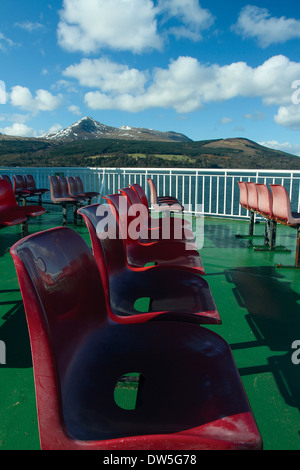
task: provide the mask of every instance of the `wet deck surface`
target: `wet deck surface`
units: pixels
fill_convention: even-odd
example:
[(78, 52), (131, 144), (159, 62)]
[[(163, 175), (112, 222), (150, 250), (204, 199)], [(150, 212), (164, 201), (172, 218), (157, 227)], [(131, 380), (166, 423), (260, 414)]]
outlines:
[[(223, 324), (208, 327), (222, 336), (230, 345), (263, 440), (265, 450), (300, 450), (300, 365), (292, 363), (292, 343), (300, 338), (300, 269), (286, 268), (277, 268), (276, 264), (294, 265), (296, 230), (278, 225), (276, 242), (290, 249), (291, 253), (255, 252), (247, 239), (236, 238), (236, 234), (248, 234), (248, 223), (244, 221), (204, 218), (204, 245), (200, 252), (206, 272), (206, 276), (222, 319)], [(31, 356), (29, 340), (21, 295), (9, 247), (21, 237), (21, 226), (0, 229), (0, 340), (6, 344), (6, 364), (0, 365), (1, 386), (0, 391), (0, 450), (26, 450), (39, 449), (39, 443)], [(60, 210), (49, 207), (49, 211), (42, 216), (29, 222), (29, 234), (61, 225), (62, 219)], [(85, 224), (71, 225), (90, 244), (89, 236)], [(255, 234), (264, 234), (264, 223), (255, 224)], [(254, 239), (253, 244), (263, 244), (263, 239)]]

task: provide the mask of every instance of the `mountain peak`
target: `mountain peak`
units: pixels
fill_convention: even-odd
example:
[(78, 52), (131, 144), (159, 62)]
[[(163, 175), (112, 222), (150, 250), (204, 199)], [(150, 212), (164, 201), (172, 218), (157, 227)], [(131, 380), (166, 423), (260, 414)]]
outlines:
[(44, 136), (46, 139), (64, 142), (69, 142), (81, 140), (105, 138), (118, 139), (152, 141), (170, 141), (185, 142), (192, 140), (182, 134), (174, 132), (163, 132), (150, 129), (140, 128), (135, 128), (124, 125), (118, 128), (110, 126), (101, 123), (88, 116), (86, 116), (81, 119), (70, 126), (53, 134)]

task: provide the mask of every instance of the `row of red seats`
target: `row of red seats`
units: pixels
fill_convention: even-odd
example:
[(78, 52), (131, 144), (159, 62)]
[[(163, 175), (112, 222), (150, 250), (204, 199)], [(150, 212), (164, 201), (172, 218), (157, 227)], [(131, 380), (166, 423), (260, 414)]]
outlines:
[(41, 188), (37, 188), (33, 175), (28, 174), (24, 175), (20, 175), (14, 174), (13, 177), (13, 182), (8, 175), (0, 175), (0, 179), (4, 179), (10, 183), (13, 188), (17, 200), (22, 200), (24, 205), (27, 198), (32, 197), (38, 197), (38, 204), (41, 205), (42, 203), (42, 198), (43, 194), (49, 192), (49, 189)]
[(22, 228), (22, 237), (28, 235), (28, 219), (32, 217), (36, 217), (45, 213), (45, 209), (39, 205), (24, 205), (22, 206), (18, 205), (15, 192), (14, 191), (10, 179), (9, 181), (5, 178), (1, 177), (0, 180), (0, 226), (11, 226), (21, 224)]
[(267, 185), (250, 182), (244, 182), (240, 181), (238, 183), (240, 190), (240, 203), (242, 207), (250, 211), (250, 223), (249, 236), (253, 235), (253, 228), (254, 214), (258, 214), (270, 221), (272, 225), (270, 240), (270, 249), (273, 249), (275, 245), (276, 227), (277, 222), (297, 229), (297, 238), (295, 258), (295, 267), (299, 267), (300, 245), (300, 213), (292, 211), (290, 198), (288, 193), (283, 185), (275, 184), (271, 184), (269, 189)]
[(51, 200), (54, 204), (58, 204), (62, 206), (63, 212), (63, 226), (67, 226), (67, 210), (68, 206), (73, 205), (74, 224), (77, 225), (77, 210), (80, 205), (84, 204), (91, 203), (92, 198), (100, 196), (100, 193), (96, 192), (85, 192), (84, 189), (82, 180), (79, 176), (73, 177), (56, 176), (49, 175), (50, 185), (50, 196)]
[[(122, 190), (121, 194), (105, 196), (107, 204), (95, 204), (79, 208), (78, 212), (84, 218), (91, 237), (92, 252), (80, 234), (66, 227), (59, 227), (23, 238), (10, 249), (17, 271), (29, 329), (34, 369), (41, 449), (141, 450), (262, 449), (262, 441), (229, 346), (223, 338), (201, 325), (221, 323), (208, 283), (202, 277), (204, 269), (197, 249), (185, 250), (186, 242), (191, 245), (188, 222), (178, 219), (187, 229), (180, 240), (161, 238), (161, 219), (155, 220), (149, 230), (158, 230), (157, 240), (144, 238), (146, 231), (133, 240), (128, 235), (123, 213), (132, 207), (135, 194), (144, 198), (141, 187), (133, 185)], [(140, 376), (136, 410), (123, 409), (115, 400), (114, 390), (121, 376), (136, 373)], [(138, 312), (134, 304), (141, 297), (151, 298), (149, 312)]]

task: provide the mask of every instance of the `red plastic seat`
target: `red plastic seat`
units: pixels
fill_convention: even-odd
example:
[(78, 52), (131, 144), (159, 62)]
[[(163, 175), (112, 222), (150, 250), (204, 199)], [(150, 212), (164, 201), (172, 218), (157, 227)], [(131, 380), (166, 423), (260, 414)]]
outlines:
[[(103, 196), (104, 199), (117, 210), (120, 226), (123, 234), (123, 238), (129, 241), (132, 240), (136, 243), (148, 245), (152, 243), (167, 245), (174, 243), (178, 244), (183, 243), (187, 249), (197, 250), (194, 234), (193, 233), (191, 239), (182, 236), (182, 229), (181, 224), (176, 232), (173, 230), (173, 237), (172, 234), (172, 219), (168, 217), (169, 218), (162, 219), (162, 228), (158, 230), (148, 230), (148, 225), (144, 221), (147, 215), (147, 211), (145, 206), (141, 205), (141, 214), (137, 215), (134, 206), (131, 205), (127, 195), (119, 194), (112, 194)], [(132, 221), (134, 228), (133, 233), (129, 233)], [(173, 229), (175, 228), (174, 223), (173, 224)]]
[(26, 189), (26, 186), (24, 178), (22, 175), (15, 175), (14, 173), (13, 178), (13, 189), (16, 197), (18, 201), (21, 200), (23, 201), (23, 205), (25, 205), (26, 201), (27, 198), (31, 196), (31, 192)]
[(273, 203), (272, 199), (272, 195), (268, 187), (264, 184), (258, 184), (257, 182), (256, 186), (258, 198), (258, 209), (260, 214), (267, 218), (272, 219), (274, 218), (273, 213), (273, 209), (272, 207)]
[(77, 209), (82, 199), (81, 200), (75, 197), (69, 195), (68, 190), (66, 193), (66, 185), (62, 183), (59, 177), (55, 176), (49, 175), (50, 185), (50, 194), (51, 200), (54, 204), (58, 204), (62, 206), (63, 212), (63, 225), (66, 226), (67, 224), (67, 212), (68, 206), (73, 205), (73, 219), (75, 226), (77, 223)]
[(173, 218), (153, 219), (149, 217), (148, 208), (141, 201), (136, 191), (132, 188), (124, 188), (118, 191), (127, 198), (130, 205), (135, 206), (137, 211), (141, 205), (144, 208), (143, 213), (144, 217), (140, 217), (143, 224), (141, 231), (145, 230), (151, 240), (155, 239), (162, 240), (166, 238), (170, 241), (174, 240), (182, 240), (190, 242), (195, 242), (195, 236), (193, 231), (182, 223), (182, 219), (178, 218)]
[(246, 183), (242, 181), (238, 181), (237, 183), (238, 183), (240, 193), (239, 194), (239, 202), (240, 204), (243, 208), (248, 210), (249, 209), (248, 200), (248, 191)]
[[(189, 268), (198, 270), (200, 274), (204, 274), (204, 267), (199, 253), (194, 243), (190, 243), (175, 240), (169, 243), (166, 241), (155, 241), (148, 243), (142, 243), (138, 240), (132, 239), (128, 234), (128, 211), (129, 205), (127, 199), (118, 194), (113, 195), (108, 195), (103, 198), (107, 200), (116, 219), (122, 235), (124, 248), (126, 253), (127, 261), (130, 268), (143, 267), (148, 263), (155, 263), (161, 265), (169, 265)], [(124, 205), (125, 210), (121, 208), (120, 201), (122, 197), (125, 202)]]
[(270, 185), (272, 197), (272, 210), (275, 221), (285, 225), (287, 225), (297, 229), (297, 237), (295, 257), (295, 267), (299, 268), (300, 254), (300, 213), (292, 211), (290, 198), (286, 189), (282, 185), (274, 184), (275, 185)]
[[(175, 269), (170, 266), (150, 266), (133, 270), (128, 267), (122, 239), (120, 238), (115, 216), (107, 205), (94, 205), (84, 207), (78, 210), (79, 214), (84, 218), (90, 234), (94, 255), (98, 264), (107, 296), (108, 308), (111, 316), (114, 320), (122, 323), (143, 322), (158, 317), (162, 319), (181, 319), (199, 324), (209, 323), (220, 324), (221, 320), (207, 282), (195, 271), (188, 269)], [(139, 313), (135, 306), (137, 299), (148, 299), (149, 305), (148, 312)], [(109, 224), (109, 232), (104, 232), (104, 222)]]
[(83, 199), (88, 202), (89, 205), (91, 202), (92, 197), (87, 193), (81, 192), (79, 190), (79, 186), (77, 180), (74, 178), (76, 177), (67, 177), (68, 191), (71, 196), (78, 197)]
[[(261, 449), (262, 441), (229, 346), (221, 337), (205, 328), (188, 323), (170, 322), (150, 322), (141, 324), (121, 325), (111, 321), (108, 317), (100, 274), (92, 253), (80, 235), (68, 228), (61, 227), (27, 237), (12, 247), (11, 252), (16, 268), (26, 313), (32, 352), (41, 449), (46, 450), (134, 450)], [(114, 400), (115, 383), (126, 373), (141, 373), (139, 409), (125, 410)]]
[(0, 225), (5, 226), (9, 226), (18, 224), (22, 223), (22, 233), (25, 237), (28, 233), (28, 229), (27, 218), (34, 217), (44, 214), (46, 212), (44, 208), (36, 205), (20, 206), (17, 203), (15, 195), (13, 190), (12, 185), (2, 178), (0, 181)]
[(290, 199), (288, 194), (284, 186), (280, 185), (270, 185), (271, 188), (273, 205), (272, 204), (273, 215), (278, 222), (285, 223), (291, 226), (296, 226), (300, 224), (300, 213), (296, 212), (292, 212)]
[(77, 183), (78, 187), (78, 191), (79, 193), (83, 193), (87, 195), (88, 195), (89, 198), (99, 197), (100, 195), (100, 193), (95, 191), (88, 191), (88, 192), (84, 190), (84, 189), (83, 183), (81, 177), (77, 176), (74, 177)]
[(143, 205), (144, 204), (147, 208), (149, 214), (149, 206), (148, 199), (145, 192), (144, 191), (141, 185), (134, 183), (135, 184), (130, 184), (130, 188), (131, 187), (135, 190), (139, 197)]
[(2, 175), (4, 174), (0, 175), (0, 179), (3, 179), (10, 183), (13, 188), (13, 184), (9, 176), (7, 175)]
[[(140, 184), (134, 183), (135, 184), (130, 184), (130, 187), (134, 189), (134, 190), (138, 196), (142, 204), (144, 204), (147, 209), (149, 226), (151, 222), (151, 226), (152, 226), (156, 224), (157, 226), (161, 225), (161, 222), (159, 218), (152, 218), (150, 213), (148, 201), (146, 194)], [(180, 219), (185, 228), (186, 227), (192, 230), (192, 226), (189, 221), (185, 220), (182, 216)]]
[(250, 218), (249, 225), (249, 235), (236, 235), (237, 238), (251, 238), (255, 237), (254, 234), (254, 223), (255, 215), (258, 211), (258, 198), (255, 183), (249, 182), (237, 181), (240, 190), (239, 199), (240, 206), (249, 211)]
[(253, 182), (247, 182), (246, 184), (248, 192), (248, 206), (249, 210), (253, 211), (253, 212), (257, 213), (259, 212), (258, 205), (258, 196), (256, 186), (257, 185)]
[(24, 176), (25, 188), (28, 192), (29, 191), (32, 196), (38, 196), (39, 204), (43, 203), (42, 202), (42, 197), (44, 194), (49, 192), (49, 189), (43, 188), (37, 188), (36, 185), (35, 181), (32, 175), (28, 174)]
[(76, 195), (70, 194), (69, 189), (68, 182), (67, 178), (63, 176), (60, 176), (58, 177), (61, 189), (62, 195), (67, 198), (70, 197), (76, 200), (80, 203), (82, 203), (86, 201), (87, 197), (82, 194), (80, 195)]
[(157, 192), (156, 186), (154, 182), (151, 178), (147, 179), (149, 185), (151, 194), (150, 198), (151, 202), (151, 206), (155, 211), (164, 212), (180, 212), (184, 211), (184, 207), (180, 203), (177, 198), (170, 196), (162, 196), (158, 197)]

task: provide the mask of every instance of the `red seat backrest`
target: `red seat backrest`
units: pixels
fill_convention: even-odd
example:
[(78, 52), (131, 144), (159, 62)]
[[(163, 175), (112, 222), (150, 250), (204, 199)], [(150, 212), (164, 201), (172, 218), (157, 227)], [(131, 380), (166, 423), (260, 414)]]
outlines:
[(79, 193), (79, 190), (77, 181), (76, 181), (75, 177), (68, 177), (67, 180), (68, 189), (68, 193), (71, 195), (75, 195)]
[(248, 206), (250, 210), (258, 211), (258, 197), (255, 183), (253, 182), (247, 182), (246, 184), (248, 192)]
[(157, 191), (156, 186), (153, 180), (149, 178), (147, 179), (150, 189), (151, 195), (150, 200), (151, 198), (151, 204), (153, 205), (157, 204)]
[(66, 365), (76, 350), (76, 347), (89, 331), (93, 331), (96, 325), (100, 325), (107, 317), (105, 298), (99, 271), (94, 258), (89, 248), (81, 236), (71, 229), (64, 227), (59, 227), (24, 238), (10, 249), (15, 262), (26, 313), (29, 328), (33, 342), (33, 357), (43, 354), (39, 349), (41, 342), (36, 335), (38, 328), (46, 331), (59, 368), (58, 372), (62, 381)]
[(75, 179), (77, 183), (78, 187), (78, 192), (83, 193), (84, 191), (82, 179), (78, 176), (76, 176)]
[(34, 179), (32, 175), (25, 175), (24, 177), (25, 185), (26, 189), (31, 190), (35, 190), (36, 188), (35, 180)]
[(131, 185), (130, 185), (137, 193), (142, 203), (149, 209), (148, 199), (147, 198), (146, 194), (143, 189), (139, 184), (135, 183)]
[(270, 185), (272, 194), (273, 205), (272, 207), (274, 216), (279, 219), (286, 221), (288, 221), (291, 216), (291, 206), (289, 196), (285, 188), (281, 185)]
[(92, 244), (93, 252), (103, 279), (104, 287), (108, 288), (108, 277), (116, 274), (126, 266), (126, 257), (122, 238), (120, 238), (119, 228), (117, 222), (116, 217), (113, 213), (115, 209), (106, 204), (95, 204), (81, 208), (77, 211), (82, 215), (88, 228)]
[(256, 184), (256, 186), (258, 197), (258, 208), (259, 212), (270, 217), (274, 216), (273, 215), (272, 208), (272, 195), (270, 191), (266, 185), (264, 184)]
[(247, 207), (248, 207), (248, 192), (247, 188), (246, 183), (242, 181), (238, 181), (239, 191), (240, 189), (239, 199), (239, 203), (244, 206)]
[(22, 175), (13, 175), (13, 187), (15, 192), (22, 191), (26, 190), (26, 187), (24, 179)]
[(12, 187), (13, 187), (10, 177), (7, 175), (0, 175), (0, 179), (6, 180), (6, 181), (10, 183)]
[(50, 185), (50, 190), (51, 198), (62, 198), (63, 196), (60, 183), (58, 176), (53, 176), (49, 175)]
[(0, 209), (6, 209), (10, 207), (19, 207), (17, 204), (15, 195), (12, 186), (9, 182), (4, 179), (0, 179)]
[(61, 190), (63, 197), (69, 197), (70, 195), (68, 187), (68, 183), (67, 178), (63, 176), (59, 176), (58, 178), (60, 183), (61, 189)]

